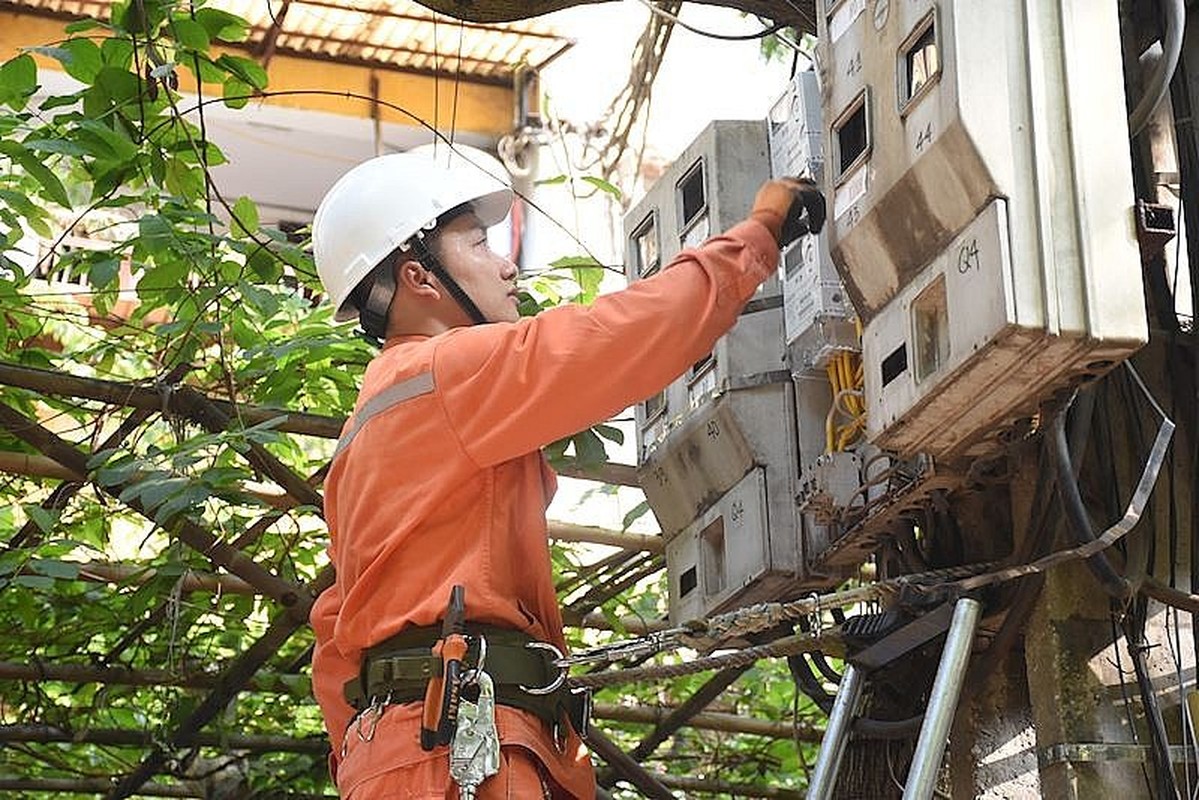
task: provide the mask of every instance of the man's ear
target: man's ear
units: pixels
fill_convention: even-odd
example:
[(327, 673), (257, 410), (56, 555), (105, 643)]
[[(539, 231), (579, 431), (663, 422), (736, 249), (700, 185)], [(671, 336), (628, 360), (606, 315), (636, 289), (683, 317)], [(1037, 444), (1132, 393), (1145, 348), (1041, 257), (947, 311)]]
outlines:
[(430, 297), (432, 299), (440, 298), (440, 288), (432, 273), (418, 261), (414, 259), (399, 259), (395, 267), (395, 273), (397, 288), (414, 296)]

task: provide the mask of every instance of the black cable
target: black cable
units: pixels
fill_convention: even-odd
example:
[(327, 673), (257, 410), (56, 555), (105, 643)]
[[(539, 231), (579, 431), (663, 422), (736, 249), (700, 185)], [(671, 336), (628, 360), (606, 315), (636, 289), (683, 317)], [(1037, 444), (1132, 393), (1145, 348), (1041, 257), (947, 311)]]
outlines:
[(1157, 787), (1157, 800), (1165, 798), (1179, 800), (1179, 794), (1170, 758), (1168, 737), (1160, 706), (1150, 678), (1145, 655), (1150, 648), (1144, 636), (1147, 602), (1145, 597), (1138, 597), (1134, 603), (1130, 613), (1125, 616), (1123, 625), (1126, 641), (1132, 658), (1138, 686), (1148, 723), (1152, 756)]
[(831, 713), (834, 702), (834, 697), (826, 692), (813, 673), (809, 664), (802, 654), (787, 656), (786, 661), (796, 687), (806, 695), (827, 715)]
[(826, 657), (822, 652), (817, 651), (807, 654), (811, 662), (825, 679), (834, 684), (840, 684), (841, 676), (829, 663)]
[[(1095, 540), (1093, 526), (1083, 502), (1073, 466), (1066, 434), (1066, 407), (1055, 416), (1051, 425), (1054, 460), (1057, 475), (1058, 491), (1065, 512), (1066, 526), (1076, 544), (1082, 545)], [(1131, 588), (1127, 580), (1117, 572), (1104, 552), (1099, 552), (1085, 561), (1106, 592), (1116, 599), (1127, 599), (1131, 593)]]
[(785, 23), (776, 23), (756, 33), (737, 35), (721, 34), (703, 30), (690, 25), (682, 21), (679, 17), (655, 6), (650, 0), (638, 0), (654, 14), (659, 16), (688, 31), (709, 38), (725, 41), (748, 41), (763, 38), (790, 26)]

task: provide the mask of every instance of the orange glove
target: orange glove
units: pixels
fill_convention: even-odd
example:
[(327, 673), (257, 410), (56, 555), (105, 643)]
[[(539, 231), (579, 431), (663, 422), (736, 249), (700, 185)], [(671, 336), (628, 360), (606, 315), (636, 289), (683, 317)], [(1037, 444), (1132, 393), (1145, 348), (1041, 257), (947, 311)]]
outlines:
[(782, 248), (807, 233), (816, 234), (822, 229), (826, 215), (825, 199), (813, 182), (807, 179), (784, 178), (770, 180), (763, 184), (756, 195), (750, 218), (758, 220), (769, 229)]

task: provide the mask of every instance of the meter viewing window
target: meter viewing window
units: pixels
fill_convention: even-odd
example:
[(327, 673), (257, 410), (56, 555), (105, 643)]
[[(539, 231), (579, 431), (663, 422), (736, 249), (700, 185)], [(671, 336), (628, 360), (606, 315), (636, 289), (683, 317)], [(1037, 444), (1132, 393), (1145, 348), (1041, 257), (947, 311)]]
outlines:
[(639, 225), (632, 235), (633, 253), (635, 260), (635, 274), (639, 277), (647, 277), (657, 271), (660, 266), (660, 252), (656, 219), (656, 213), (652, 213)]
[(919, 382), (937, 373), (949, 360), (950, 346), (947, 293), (944, 275), (940, 275), (933, 283), (921, 292), (911, 305), (915, 350), (915, 380)]
[(665, 410), (665, 391), (658, 393), (643, 401), (642, 406), (644, 417), (647, 423), (651, 421)]
[(710, 352), (691, 366), (688, 372), (688, 381), (694, 381), (715, 365), (715, 354)]
[(940, 62), (934, 17), (930, 14), (918, 26), (900, 49), (899, 75), (901, 82), (899, 99), (901, 108), (905, 107), (927, 87), (931, 85), (940, 73)]
[(865, 158), (870, 146), (867, 101), (866, 93), (861, 93), (833, 125), (833, 140), (837, 150), (838, 178), (844, 175)]
[(702, 553), (702, 560), (705, 583), (705, 594), (712, 596), (725, 589), (725, 536), (723, 515), (704, 528), (700, 534)]
[(681, 229), (687, 228), (706, 208), (706, 189), (704, 177), (703, 161), (701, 158), (691, 167), (678, 184), (677, 191), (680, 211)]

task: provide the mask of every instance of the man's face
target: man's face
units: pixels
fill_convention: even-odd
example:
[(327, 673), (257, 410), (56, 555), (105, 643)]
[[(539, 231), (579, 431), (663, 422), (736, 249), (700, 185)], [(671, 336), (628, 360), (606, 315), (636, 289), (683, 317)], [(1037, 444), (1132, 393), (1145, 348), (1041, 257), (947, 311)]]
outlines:
[(434, 248), (443, 265), (490, 322), (513, 321), (519, 319), (516, 280), (518, 269), (511, 260), (492, 251), (489, 246), (485, 229), (474, 214), (467, 213), (456, 217), (441, 228), (434, 242)]

